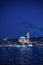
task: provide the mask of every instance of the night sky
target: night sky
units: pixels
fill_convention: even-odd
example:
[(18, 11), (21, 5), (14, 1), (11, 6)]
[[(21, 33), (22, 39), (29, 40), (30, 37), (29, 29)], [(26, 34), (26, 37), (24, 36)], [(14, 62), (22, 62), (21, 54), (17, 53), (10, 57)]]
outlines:
[(13, 38), (20, 38), (18, 37), (23, 36), (28, 32), (30, 32), (30, 36), (32, 37), (37, 36), (35, 37), (43, 36), (43, 1), (41, 0), (28, 0), (30, 1), (26, 0), (13, 0), (15, 1), (11, 0), (0, 0), (0, 38), (6, 38), (4, 37)]

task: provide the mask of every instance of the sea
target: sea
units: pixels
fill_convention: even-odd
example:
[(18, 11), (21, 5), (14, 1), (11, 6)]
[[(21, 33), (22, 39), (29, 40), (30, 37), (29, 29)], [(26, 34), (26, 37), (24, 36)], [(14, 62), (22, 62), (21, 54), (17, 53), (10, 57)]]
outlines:
[(8, 46), (0, 46), (0, 65), (43, 65), (43, 46), (34, 46), (30, 45), (29, 47), (29, 45), (25, 45), (19, 46), (20, 45), (14, 46), (10, 46), (12, 45)]

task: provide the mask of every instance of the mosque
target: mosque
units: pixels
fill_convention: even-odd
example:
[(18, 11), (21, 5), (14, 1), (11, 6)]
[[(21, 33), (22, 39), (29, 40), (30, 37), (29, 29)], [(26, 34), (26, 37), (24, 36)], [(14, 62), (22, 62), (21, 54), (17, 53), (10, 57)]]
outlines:
[(17, 40), (21, 43), (24, 44), (30, 44), (31, 43), (30, 40), (30, 33), (29, 32), (25, 35), (27, 36), (22, 36)]

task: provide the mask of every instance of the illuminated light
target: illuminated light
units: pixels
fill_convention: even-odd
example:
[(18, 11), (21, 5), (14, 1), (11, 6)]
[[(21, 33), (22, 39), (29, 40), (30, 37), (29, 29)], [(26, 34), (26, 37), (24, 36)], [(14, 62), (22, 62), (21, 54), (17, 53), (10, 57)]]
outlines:
[(29, 46), (33, 46), (32, 43), (31, 45), (27, 45)]
[(8, 39), (4, 38), (3, 40), (6, 41)]
[(20, 39), (25, 39), (25, 36), (21, 36)]
[(15, 45), (15, 47), (27, 47), (24, 45)]
[(11, 47), (12, 47), (12, 45), (8, 45)]
[(25, 47), (25, 45), (22, 45), (22, 47)]
[(21, 47), (19, 45), (15, 45), (15, 47)]

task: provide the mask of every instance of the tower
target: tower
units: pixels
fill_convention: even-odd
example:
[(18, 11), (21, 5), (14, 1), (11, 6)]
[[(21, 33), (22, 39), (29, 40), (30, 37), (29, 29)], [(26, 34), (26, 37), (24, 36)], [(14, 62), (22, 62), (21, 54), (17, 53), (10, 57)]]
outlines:
[(26, 34), (27, 38), (27, 44), (29, 44), (30, 40), (30, 33), (29, 32)]

